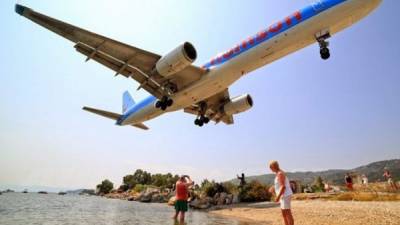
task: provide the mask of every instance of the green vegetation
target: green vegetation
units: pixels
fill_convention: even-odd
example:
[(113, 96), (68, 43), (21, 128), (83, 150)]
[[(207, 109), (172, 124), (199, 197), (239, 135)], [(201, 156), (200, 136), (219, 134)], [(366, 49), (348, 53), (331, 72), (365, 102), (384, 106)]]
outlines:
[(130, 174), (123, 177), (123, 184), (119, 187), (123, 191), (132, 190), (132, 189), (138, 192), (145, 189), (148, 186), (157, 187), (163, 189), (167, 188), (171, 190), (173, 186), (179, 178), (179, 176), (177, 175), (172, 175), (171, 173), (163, 174), (158, 173), (153, 175), (150, 173), (146, 171), (139, 169), (138, 169), (132, 174)]
[(318, 177), (316, 177), (314, 182), (313, 183), (312, 187), (311, 187), (313, 192), (324, 192), (324, 184), (322, 179), (319, 175)]
[(107, 179), (105, 181), (104, 179), (100, 185), (99, 183), (96, 187), (97, 189), (97, 193), (100, 194), (106, 194), (110, 193), (113, 189), (113, 187), (114, 187), (112, 182)]
[(269, 201), (271, 198), (271, 194), (267, 191), (269, 187), (263, 184), (258, 181), (253, 180), (245, 185), (240, 189), (239, 194), (240, 201), (245, 202), (250, 202)]

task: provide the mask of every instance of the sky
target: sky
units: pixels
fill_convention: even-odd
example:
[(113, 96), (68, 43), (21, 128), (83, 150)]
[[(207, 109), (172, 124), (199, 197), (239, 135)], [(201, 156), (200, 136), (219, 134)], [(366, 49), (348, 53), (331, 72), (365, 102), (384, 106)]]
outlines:
[[(0, 185), (38, 185), (68, 188), (92, 188), (106, 177), (119, 186), (123, 176), (141, 168), (153, 173), (189, 174), (198, 182), (205, 178), (221, 181), (231, 179), (239, 173), (254, 175), (269, 173), (266, 164), (271, 160), (278, 160), (285, 171), (304, 171), (337, 168), (352, 168), (375, 161), (400, 158), (400, 78), (398, 70), (400, 55), (398, 13), (400, 0), (385, 0), (379, 8), (363, 20), (330, 39), (331, 59), (327, 61), (320, 60), (318, 44), (313, 45), (246, 75), (229, 89), (232, 96), (248, 93), (254, 98), (254, 108), (235, 117), (235, 125), (213, 124), (200, 128), (193, 124), (194, 116), (179, 111), (162, 116), (146, 123), (151, 129), (146, 131), (129, 127), (117, 127), (113, 121), (83, 111), (81, 106), (90, 106), (120, 113), (122, 93), (128, 89), (137, 101), (149, 95), (144, 90), (136, 91), (138, 84), (121, 76), (114, 78), (114, 72), (93, 61), (84, 62), (85, 57), (76, 52), (72, 43), (14, 13), (14, 1), (0, 1), (1, 46), (0, 89)], [(197, 65), (201, 65), (220, 52), (229, 49), (242, 40), (310, 3), (308, 0), (196, 1), (162, 0), (142, 1), (105, 1), (97, 0), (43, 1), (24, 0), (17, 2), (40, 12), (78, 26), (137, 47), (162, 55), (167, 53), (185, 40), (193, 43), (198, 53)]]

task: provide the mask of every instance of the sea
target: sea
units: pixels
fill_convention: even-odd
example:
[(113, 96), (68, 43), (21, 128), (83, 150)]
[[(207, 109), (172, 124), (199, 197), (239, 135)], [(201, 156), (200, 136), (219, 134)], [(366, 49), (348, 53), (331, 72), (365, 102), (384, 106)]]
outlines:
[[(109, 199), (96, 196), (87, 196), (67, 194), (68, 195), (28, 193), (3, 193), (0, 197), (0, 225), (104, 225), (178, 225), (172, 218), (174, 212), (174, 208), (165, 204), (151, 203), (143, 203), (127, 201), (115, 199)], [(218, 217), (202, 211), (188, 210), (185, 225), (250, 225), (250, 223), (229, 218)]]

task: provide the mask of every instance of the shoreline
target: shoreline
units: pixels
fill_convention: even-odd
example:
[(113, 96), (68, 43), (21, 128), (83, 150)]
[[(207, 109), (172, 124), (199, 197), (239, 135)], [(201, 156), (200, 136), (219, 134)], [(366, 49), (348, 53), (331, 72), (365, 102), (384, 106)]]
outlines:
[[(400, 201), (381, 202), (375, 201), (367, 202), (345, 201), (334, 201), (314, 200), (300, 201), (294, 200), (292, 203), (292, 210), (296, 224), (309, 225), (374, 225), (379, 224), (398, 225), (400, 220)], [(249, 221), (258, 224), (281, 225), (283, 221), (281, 215), (279, 205), (268, 202), (261, 203), (239, 204), (232, 207), (214, 210), (210, 210), (209, 213), (215, 215), (223, 216), (227, 218), (233, 218), (244, 222)]]

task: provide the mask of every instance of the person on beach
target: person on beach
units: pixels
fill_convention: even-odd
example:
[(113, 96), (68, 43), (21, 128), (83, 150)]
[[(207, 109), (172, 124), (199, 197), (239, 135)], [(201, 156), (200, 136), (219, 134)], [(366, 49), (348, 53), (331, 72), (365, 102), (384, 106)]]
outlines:
[(189, 189), (194, 183), (190, 178), (189, 176), (185, 175), (184, 175), (180, 177), (180, 179), (176, 182), (175, 187), (176, 191), (175, 200), (175, 209), (176, 213), (173, 217), (174, 220), (177, 220), (179, 213), (180, 215), (179, 220), (180, 224), (184, 224), (185, 214), (188, 210), (188, 201), (187, 203)]
[(350, 173), (346, 173), (345, 178), (345, 182), (346, 186), (349, 191), (353, 191), (353, 181), (351, 176)]
[(392, 190), (396, 191), (398, 188), (396, 184), (393, 180), (393, 178), (390, 172), (386, 167), (384, 170), (383, 178), (384, 177), (386, 179)]
[(361, 177), (362, 179), (362, 183), (364, 186), (368, 186), (368, 178), (364, 173)]
[(245, 176), (243, 172), (240, 177), (238, 174), (237, 177), (237, 178), (240, 182), (239, 187), (244, 187), (242, 186), (246, 185)]
[(277, 161), (271, 161), (269, 164), (270, 170), (276, 174), (276, 176), (274, 182), (274, 187), (276, 195), (275, 203), (276, 202), (280, 202), (280, 204), (281, 210), (285, 225), (294, 225), (294, 221), (291, 210), (291, 197), (293, 193), (290, 187), (290, 183), (289, 180), (284, 171), (281, 170)]

